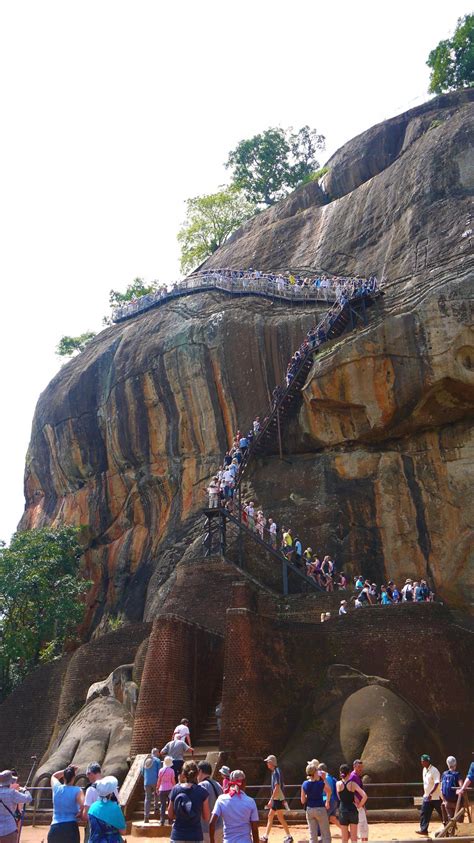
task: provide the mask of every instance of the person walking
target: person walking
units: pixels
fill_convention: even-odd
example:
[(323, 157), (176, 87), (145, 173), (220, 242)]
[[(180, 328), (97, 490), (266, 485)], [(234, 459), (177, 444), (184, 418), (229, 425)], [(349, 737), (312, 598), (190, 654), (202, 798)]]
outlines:
[[(218, 797), (223, 794), (223, 790), (220, 784), (211, 777), (212, 773), (212, 768), (210, 763), (206, 761), (200, 761), (198, 764), (198, 784), (205, 789), (208, 795), (209, 803), (209, 809), (212, 816), (213, 809)], [(222, 843), (223, 839), (223, 823), (222, 818), (219, 818), (216, 824), (214, 835), (215, 839), (215, 843)], [(210, 843), (209, 828), (209, 822), (202, 819), (201, 822), (203, 834), (203, 839), (204, 843)]]
[(153, 748), (150, 754), (145, 757), (141, 771), (144, 781), (144, 790), (145, 794), (144, 805), (144, 822), (149, 823), (151, 804), (153, 799), (153, 807), (155, 818), (157, 818), (159, 812), (157, 786), (158, 775), (162, 765), (157, 748)]
[(219, 796), (214, 806), (209, 827), (210, 843), (216, 843), (215, 832), (218, 821), (221, 817), (223, 821), (225, 843), (259, 843), (258, 828), (258, 809), (255, 801), (245, 793), (246, 781), (245, 773), (241, 770), (235, 770), (230, 773), (228, 793)]
[[(301, 784), (301, 804), (305, 807), (306, 813), (307, 823), (309, 831), (310, 843), (318, 843), (318, 833), (322, 839), (322, 843), (331, 843), (328, 813), (330, 803), (331, 793), (329, 783), (326, 783), (318, 768), (319, 764), (317, 760), (310, 761), (306, 768), (306, 773), (307, 779)], [(326, 806), (324, 796), (326, 794)]]
[(176, 741), (176, 739), (185, 741), (191, 748), (191, 742), (189, 724), (189, 720), (186, 718), (182, 718), (179, 724), (175, 727), (172, 739)]
[(165, 756), (162, 767), (159, 771), (156, 787), (160, 804), (160, 826), (165, 826), (166, 811), (170, 794), (176, 782), (175, 779), (175, 773), (173, 767), (173, 759), (169, 756)]
[(415, 832), (422, 836), (428, 836), (428, 830), (433, 810), (436, 810), (442, 821), (443, 819), (441, 798), (442, 794), (441, 789), (441, 777), (438, 769), (432, 765), (430, 755), (424, 754), (420, 758), (423, 770), (423, 797), (420, 820), (420, 829)]
[(90, 807), (88, 815), (90, 827), (90, 843), (102, 843), (106, 841), (110, 843), (122, 843), (122, 834), (126, 834), (126, 820), (121, 808), (114, 797), (118, 789), (118, 779), (113, 776), (106, 776), (97, 782), (96, 789), (98, 798)]
[[(368, 841), (369, 832), (368, 827), (368, 822), (366, 812), (364, 807), (366, 799), (362, 805), (357, 790), (355, 796), (355, 804), (358, 811), (358, 823), (357, 836), (362, 841)], [(362, 776), (363, 774), (363, 763), (361, 759), (356, 759), (353, 763), (353, 769), (349, 777), (349, 781), (354, 781), (358, 786), (361, 791), (365, 793), (363, 786)]]
[(53, 812), (52, 821), (47, 837), (48, 843), (79, 843), (80, 837), (78, 823), (78, 814), (82, 814), (84, 798), (82, 789), (74, 784), (78, 766), (69, 766), (63, 770), (55, 772), (51, 777)]
[(186, 761), (179, 776), (180, 782), (171, 790), (168, 808), (168, 817), (173, 823), (171, 834), (171, 841), (187, 841), (197, 843), (203, 840), (203, 833), (201, 819), (209, 823), (210, 816), (208, 794), (206, 790), (198, 785), (197, 779), (198, 775), (198, 769), (195, 761)]
[(336, 784), (336, 789), (338, 797), (340, 801), (339, 810), (339, 820), (341, 828), (342, 843), (348, 843), (349, 835), (352, 843), (356, 843), (357, 839), (357, 829), (359, 817), (358, 809), (355, 804), (355, 796), (358, 795), (359, 799), (359, 805), (363, 807), (367, 800), (367, 794), (359, 786), (355, 780), (349, 778), (350, 767), (346, 764), (342, 764), (339, 769), (340, 777)]
[(222, 777), (222, 785), (223, 793), (225, 794), (229, 791), (230, 787), (230, 779), (231, 771), (229, 767), (224, 765), (219, 769), (219, 773)]
[(19, 804), (25, 805), (31, 803), (32, 799), (31, 793), (27, 790), (23, 788), (19, 788), (17, 778), (11, 770), (5, 770), (0, 773), (0, 843), (16, 843), (18, 834), (17, 829), (17, 823), (15, 812)]
[(179, 775), (183, 767), (185, 753), (189, 752), (193, 753), (194, 749), (183, 740), (179, 739), (173, 739), (166, 744), (159, 754), (163, 757), (167, 755), (172, 757), (173, 763), (173, 767), (175, 774), (175, 781), (177, 784)]
[(269, 810), (267, 825), (264, 835), (260, 839), (262, 843), (268, 843), (269, 837), (275, 816), (277, 817), (286, 834), (284, 839), (284, 843), (293, 843), (293, 839), (284, 815), (285, 802), (283, 778), (278, 766), (276, 755), (269, 755), (265, 760), (267, 767), (271, 772), (271, 794), (270, 799), (265, 807)]

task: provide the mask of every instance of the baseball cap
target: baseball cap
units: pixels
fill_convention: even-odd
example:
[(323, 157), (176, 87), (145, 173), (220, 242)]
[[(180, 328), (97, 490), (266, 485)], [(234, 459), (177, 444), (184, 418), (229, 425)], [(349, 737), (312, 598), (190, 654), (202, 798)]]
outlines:
[(431, 761), (431, 757), (427, 754), (422, 754), (421, 756), (421, 760), (426, 761)]
[(277, 759), (275, 755), (269, 755), (263, 760), (266, 762), (274, 764), (276, 767), (277, 763)]
[(0, 785), (8, 786), (17, 781), (17, 777), (13, 775), (12, 770), (5, 770), (0, 773)]

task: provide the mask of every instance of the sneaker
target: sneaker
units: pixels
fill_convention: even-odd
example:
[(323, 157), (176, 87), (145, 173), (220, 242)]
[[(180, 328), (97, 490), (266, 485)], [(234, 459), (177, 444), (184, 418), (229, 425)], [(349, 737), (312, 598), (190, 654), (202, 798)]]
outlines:
[(260, 837), (260, 843), (268, 843), (268, 838), (265, 834), (264, 836)]
[(291, 836), (286, 836), (284, 839), (283, 843), (293, 843), (293, 837)]
[(144, 823), (149, 824), (149, 818), (145, 818), (144, 821)]

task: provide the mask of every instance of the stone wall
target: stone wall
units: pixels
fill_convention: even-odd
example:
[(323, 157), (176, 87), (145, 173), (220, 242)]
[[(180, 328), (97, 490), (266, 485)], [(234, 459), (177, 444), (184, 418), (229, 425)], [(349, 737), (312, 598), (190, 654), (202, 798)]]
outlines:
[(172, 736), (173, 730), (182, 717), (187, 717), (191, 723), (193, 737), (197, 737), (211, 710), (217, 703), (221, 692), (222, 676), (223, 637), (207, 629), (177, 616), (168, 614), (160, 616), (153, 624), (146, 656), (139, 699), (134, 724), (131, 749), (131, 756), (148, 751), (154, 746), (162, 747)]

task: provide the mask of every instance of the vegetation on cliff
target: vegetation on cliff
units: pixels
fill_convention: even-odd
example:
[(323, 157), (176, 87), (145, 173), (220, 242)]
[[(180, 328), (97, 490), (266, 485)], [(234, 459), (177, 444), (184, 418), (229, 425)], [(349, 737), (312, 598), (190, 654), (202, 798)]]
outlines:
[(79, 539), (80, 529), (66, 526), (58, 529), (46, 528), (16, 533), (13, 537), (9, 547), (0, 547), (0, 601), (1, 605), (0, 626), (0, 698), (6, 696), (27, 673), (41, 662), (48, 661), (61, 653), (65, 642), (72, 637), (84, 615), (84, 605), (81, 598), (90, 587), (90, 583), (78, 577), (78, 564), (83, 551)]
[(474, 14), (468, 14), (458, 20), (456, 28), (452, 37), (439, 42), (436, 48), (430, 52), (427, 63), (431, 70), (429, 92), (438, 94), (464, 87), (472, 87), (474, 83)]

